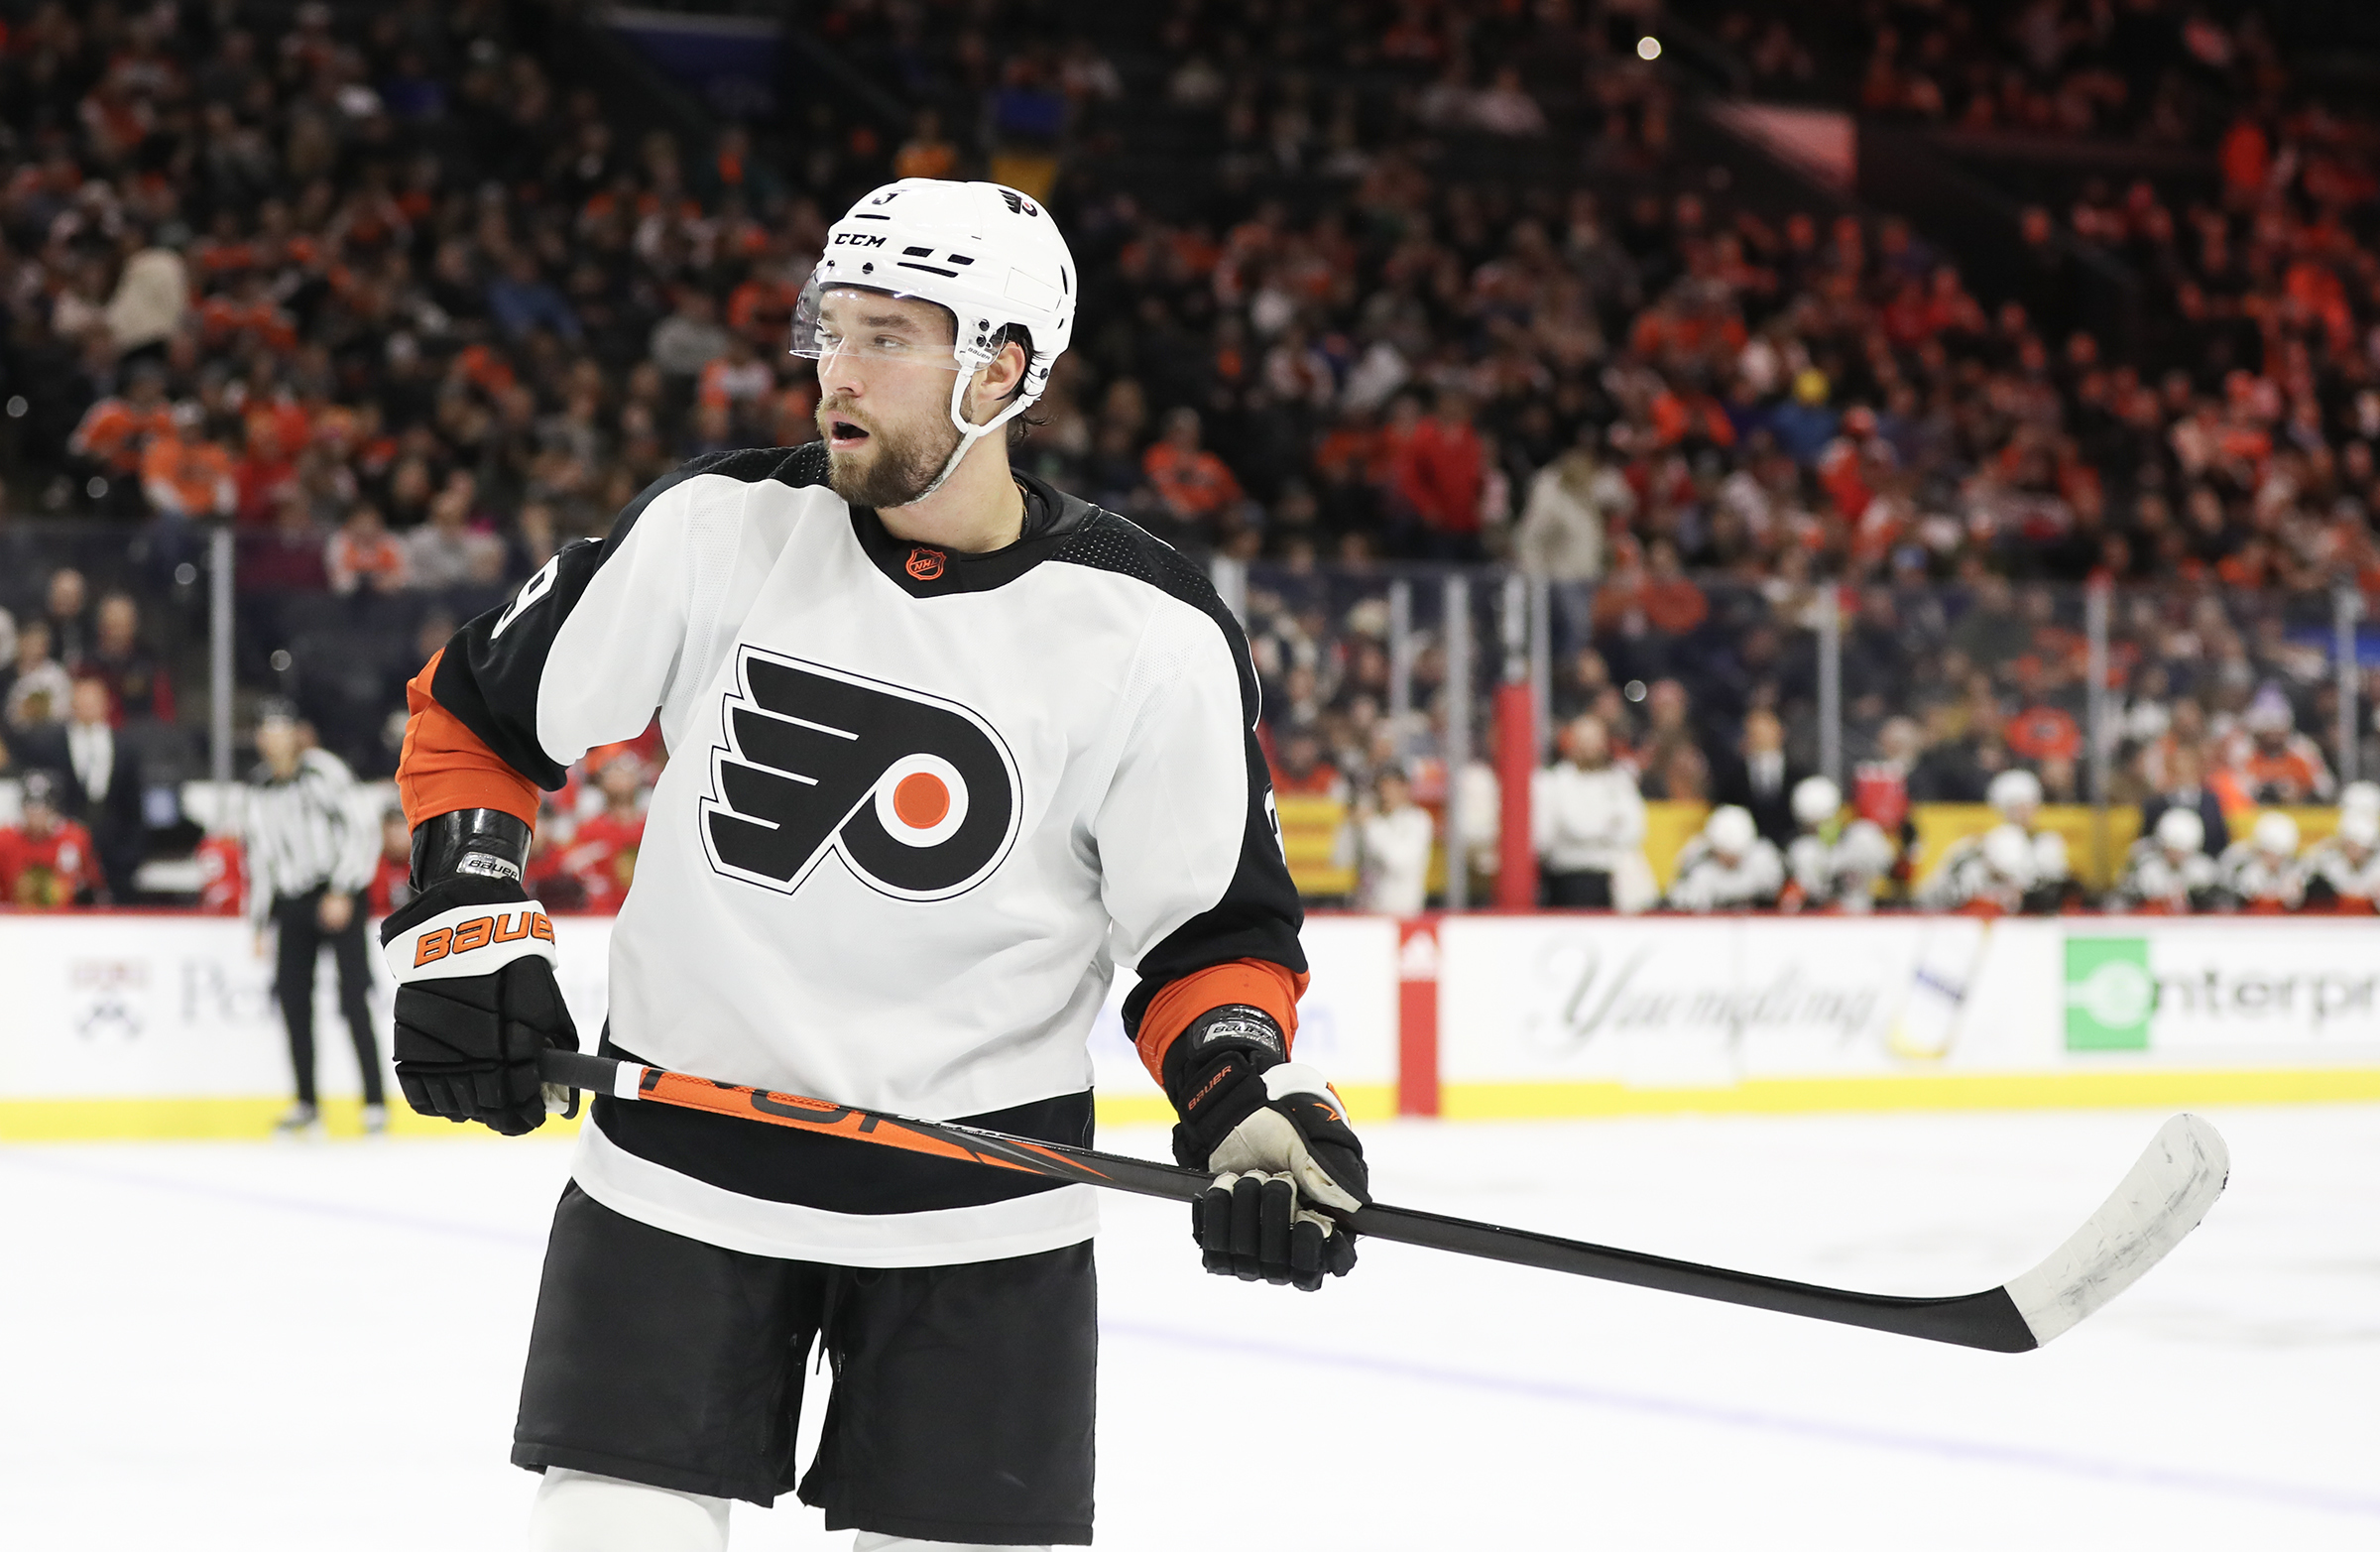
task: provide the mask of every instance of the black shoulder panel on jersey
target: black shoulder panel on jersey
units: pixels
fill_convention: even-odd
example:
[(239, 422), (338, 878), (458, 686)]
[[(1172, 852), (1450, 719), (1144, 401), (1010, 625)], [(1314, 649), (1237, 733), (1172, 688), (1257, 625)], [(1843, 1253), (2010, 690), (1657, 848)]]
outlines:
[(1215, 590), (1207, 574), (1172, 547), (1125, 518), (1105, 509), (1088, 506), (1083, 519), (1072, 529), (1070, 540), (1049, 558), (1126, 575), (1146, 583), (1206, 614), (1223, 631), (1238, 669), (1248, 724), (1252, 733), (1258, 710), (1258, 686), (1243, 629)]
[(536, 736), (536, 697), (552, 641), (602, 565), (623, 548), (645, 511), (664, 492), (698, 475), (719, 475), (750, 484), (772, 479), (794, 487), (824, 483), (827, 459), (822, 443), (792, 448), (740, 449), (699, 456), (652, 484), (620, 512), (607, 537), (566, 545), (507, 603), (464, 624), (447, 643), (430, 688), (435, 700), (513, 769), (549, 791), (561, 787), (566, 770), (547, 757)]
[(1240, 680), (1249, 788), (1247, 823), (1235, 876), (1217, 903), (1177, 929), (1144, 955), (1138, 969), (1140, 981), (1125, 1003), (1124, 1019), (1128, 1035), (1135, 1036), (1148, 1002), (1165, 986), (1197, 971), (1243, 959), (1264, 960), (1300, 974), (1308, 968), (1299, 939), (1303, 910), (1282, 852), (1267, 766), (1254, 731), (1260, 707), (1258, 684), (1244, 631), (1202, 570), (1172, 548), (1124, 517), (1092, 507), (1051, 560), (1119, 573), (1145, 583), (1204, 613), (1224, 636)]

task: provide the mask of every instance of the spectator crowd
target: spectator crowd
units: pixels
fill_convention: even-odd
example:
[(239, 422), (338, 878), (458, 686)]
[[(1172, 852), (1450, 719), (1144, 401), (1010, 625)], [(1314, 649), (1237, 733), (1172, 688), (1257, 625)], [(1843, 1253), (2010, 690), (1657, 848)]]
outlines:
[(0, 772), (21, 776), (23, 820), (0, 833), (0, 902), (38, 906), (134, 897), (133, 875), (143, 858), (148, 830), (139, 754), (147, 734), (173, 723), (177, 708), (172, 673), (144, 644), (139, 606), (129, 594), (112, 590), (96, 597), (82, 573), (69, 567), (55, 570), (24, 617), (0, 606)]
[[(1345, 854), (1400, 900), (1429, 877), (1414, 811), (1476, 838), (1494, 795), (1470, 768), (1446, 771), (1448, 633), (1417, 629), (1408, 713), (1391, 715), (1389, 621), (1375, 579), (1394, 563), (1509, 561), (1547, 583), (1553, 718), (1570, 729), (1543, 807), (1588, 815), (1544, 851), (1571, 903), (1596, 900), (1632, 843), (1614, 770), (1640, 797), (1743, 810), (1794, 889), (1792, 794), (1817, 766), (1818, 616), (1840, 608), (1844, 801), (1899, 847), (1894, 802), (1981, 801), (1997, 776), (2026, 772), (2052, 803), (2082, 800), (2095, 756), (2119, 804), (2204, 791), (2221, 814), (2332, 798), (2337, 769), (2380, 769), (2360, 715), (2343, 749), (2327, 591), (2380, 587), (2380, 277), (2366, 120), (2295, 94), (2261, 25), (2219, 5), (1888, 5), (1846, 39), (1786, 8), (1720, 11), (1710, 33), (1762, 82), (1854, 80), (1863, 112), (2119, 137), (2204, 153), (2211, 179), (2091, 188), (2027, 222), (2022, 286), (1989, 297), (1907, 223), (1713, 178), (1680, 148), (1681, 76), (1635, 46), (1654, 10), (1631, 3), (1269, 5), (1192, 0), (1145, 8), (836, 0), (797, 21), (905, 124), (846, 90), (809, 93), (774, 129), (635, 117), (577, 73), (570, 13), (524, 1), (269, 8), (225, 0), (136, 10), (5, 2), (0, 18), (0, 508), (136, 523), (158, 598), (217, 526), (239, 536), (244, 671), (289, 675), (324, 740), (366, 776), (386, 772), (403, 679), (448, 632), (693, 453), (809, 439), (815, 388), (785, 326), (829, 218), (892, 176), (1000, 176), (1050, 199), (1084, 275), (1083, 322), (1018, 460), (1189, 548), (1249, 564), (1250, 621), (1279, 779), (1367, 794)], [(128, 692), (110, 660), (146, 654), (141, 589), (15, 621), (5, 735), (17, 769), (106, 775), (75, 680), (105, 680), (107, 725), (175, 717), (171, 663)], [(600, 906), (657, 747), (645, 746), (574, 786), (540, 855)], [(2152, 329), (2130, 342), (2075, 311), (2066, 238), (2099, 245), (2148, 277)], [(2082, 587), (2113, 583), (2107, 716), (2092, 725)], [(102, 891), (122, 895), (96, 810), (81, 802)]]

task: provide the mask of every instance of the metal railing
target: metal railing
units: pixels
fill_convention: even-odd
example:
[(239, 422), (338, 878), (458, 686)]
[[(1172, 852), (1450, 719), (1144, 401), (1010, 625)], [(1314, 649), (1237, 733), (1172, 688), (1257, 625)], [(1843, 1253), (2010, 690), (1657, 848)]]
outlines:
[[(2366, 664), (2380, 661), (2359, 592), (2249, 590), (2184, 583), (2111, 589), (1988, 579), (1965, 585), (1854, 586), (1630, 572), (1592, 582), (1558, 582), (1501, 568), (1391, 564), (1358, 567), (1217, 562), (1217, 588), (1247, 627), (1263, 693), (1263, 731), (1276, 761), (1291, 765), (1308, 739), (1354, 793), (1393, 764), (1467, 851), (1495, 845), (1493, 817), (1466, 811), (1466, 791), (1510, 791), (1515, 705), (1537, 767), (1552, 760), (1563, 722), (1600, 712), (1638, 767), (1648, 799), (1708, 803), (1751, 717), (1768, 712), (1782, 725), (1788, 769), (1830, 776), (1848, 793), (1868, 773), (1892, 765), (1916, 801), (1978, 801), (1992, 773), (2018, 765), (2039, 772), (2050, 799), (2099, 811), (2093, 865), (2104, 872), (2115, 840), (2102, 817), (2175, 781), (2177, 750), (2249, 803), (2323, 801), (2375, 765)], [(389, 737), (425, 636), (504, 600), (504, 589), (340, 598), (316, 588), (265, 588), (243, 564), (249, 537), (223, 532), (170, 536), (149, 525), (0, 523), (0, 605), (22, 622), (43, 614), (55, 572), (80, 570), (88, 598), (123, 591), (139, 606), (144, 648), (163, 662), (178, 687), (176, 724), (140, 746), (159, 782), (235, 776), (256, 696), (286, 694), (368, 776), (385, 775), (396, 753)], [(1448, 866), (1440, 893), (1451, 909), (1480, 899), (1471, 868)]]

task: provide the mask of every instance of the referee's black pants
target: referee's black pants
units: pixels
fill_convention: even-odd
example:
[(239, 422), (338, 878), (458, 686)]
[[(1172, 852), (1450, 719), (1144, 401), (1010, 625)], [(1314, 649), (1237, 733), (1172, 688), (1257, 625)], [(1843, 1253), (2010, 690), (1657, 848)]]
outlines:
[(298, 1101), (308, 1106), (316, 1103), (313, 992), (318, 949), (327, 941), (332, 949), (337, 969), (341, 1013), (347, 1024), (362, 1077), (364, 1104), (384, 1104), (382, 1071), (368, 1004), (369, 974), (362, 900), (357, 897), (346, 928), (334, 934), (323, 931), (318, 914), (325, 888), (319, 887), (298, 895), (278, 895), (271, 910), (278, 927), (276, 994), (288, 1033)]

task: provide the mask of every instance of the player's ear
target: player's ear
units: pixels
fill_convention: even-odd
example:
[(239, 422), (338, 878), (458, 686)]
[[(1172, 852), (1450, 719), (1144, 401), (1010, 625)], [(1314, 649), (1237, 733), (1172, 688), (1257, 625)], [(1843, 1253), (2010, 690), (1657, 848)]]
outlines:
[(1029, 364), (1027, 351), (1021, 342), (1012, 339), (1007, 341), (987, 369), (985, 387), (994, 399), (1005, 402), (1019, 392)]
[(1012, 340), (1007, 342), (988, 364), (979, 369), (969, 395), (969, 418), (979, 424), (997, 413), (1020, 391), (1028, 362), (1027, 354), (1021, 343)]

